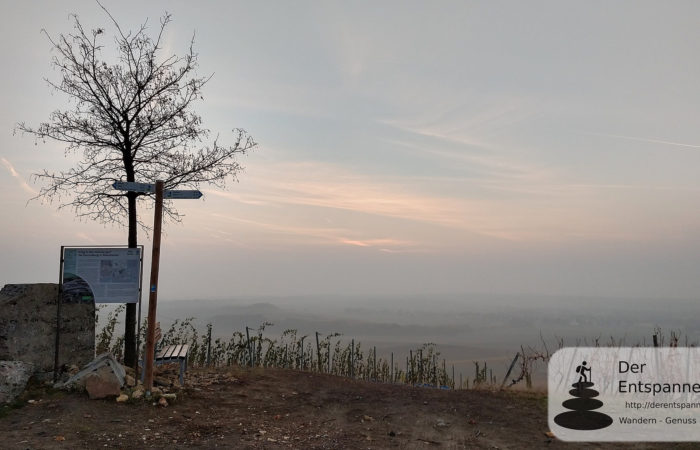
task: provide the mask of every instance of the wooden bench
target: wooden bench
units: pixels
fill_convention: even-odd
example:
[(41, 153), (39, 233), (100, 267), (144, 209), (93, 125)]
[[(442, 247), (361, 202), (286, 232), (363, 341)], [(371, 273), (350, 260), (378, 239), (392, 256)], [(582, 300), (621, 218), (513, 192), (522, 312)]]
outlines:
[[(180, 385), (184, 387), (184, 373), (187, 369), (187, 357), (189, 349), (189, 345), (183, 344), (168, 345), (163, 347), (161, 341), (162, 337), (162, 333), (159, 322), (157, 322), (155, 331), (154, 366), (171, 363), (179, 363), (180, 367), (179, 376)], [(145, 378), (145, 356), (141, 365), (143, 369), (141, 376), (142, 383)]]

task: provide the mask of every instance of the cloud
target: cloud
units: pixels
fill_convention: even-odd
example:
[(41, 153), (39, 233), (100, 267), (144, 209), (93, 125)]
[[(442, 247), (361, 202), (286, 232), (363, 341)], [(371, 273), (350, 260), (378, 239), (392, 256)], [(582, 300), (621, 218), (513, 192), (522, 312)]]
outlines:
[[(276, 234), (282, 236), (293, 236), (295, 242), (299, 243), (298, 238), (302, 236), (304, 244), (329, 245), (337, 245), (373, 248), (388, 247), (396, 251), (400, 248), (406, 251), (416, 246), (417, 243), (405, 240), (388, 238), (364, 238), (355, 236), (365, 235), (373, 231), (365, 229), (356, 230), (340, 227), (326, 227), (310, 225), (296, 225), (277, 222), (273, 223), (262, 220), (253, 220), (226, 213), (211, 213), (208, 217), (241, 224), (248, 232), (248, 238), (251, 229), (258, 233), (262, 232), (266, 234), (265, 240), (270, 242), (270, 234)], [(211, 223), (211, 218), (206, 220)]]
[(391, 183), (372, 180), (370, 176), (354, 173), (329, 164), (310, 162), (302, 163), (281, 163), (260, 168), (255, 173), (249, 172), (246, 179), (246, 187), (236, 192), (206, 191), (207, 193), (248, 204), (293, 205), (344, 210), (371, 215), (429, 223), (435, 225), (458, 227), (464, 222), (465, 203), (462, 199), (434, 196), (412, 192), (403, 181)]
[[(379, 179), (325, 163), (313, 162), (287, 162), (261, 166), (247, 172), (245, 182), (237, 186), (236, 192), (206, 191), (213, 197), (232, 200), (247, 206), (241, 209), (241, 215), (230, 219), (267, 231), (316, 237), (328, 243), (343, 243), (347, 245), (411, 249), (450, 245), (448, 241), (457, 234), (462, 241), (475, 239), (479, 236), (504, 240), (516, 240), (550, 232), (541, 230), (541, 223), (560, 219), (547, 215), (542, 206), (529, 208), (512, 195), (499, 198), (487, 198), (476, 193), (471, 180), (458, 178), (448, 182), (437, 177), (429, 180), (407, 176)], [(453, 194), (431, 193), (431, 188), (438, 184), (444, 189), (451, 181), (454, 185)], [(318, 223), (327, 224), (327, 217), (334, 217), (335, 223), (349, 222), (347, 227), (318, 227)], [(275, 221), (279, 214), (285, 214), (285, 224)]]
[(79, 232), (74, 235), (81, 241), (87, 242), (90, 244), (98, 244), (98, 241), (91, 237), (87, 234), (82, 232)]
[(341, 243), (353, 246), (366, 247), (382, 247), (391, 246), (402, 247), (412, 245), (410, 242), (393, 239), (370, 239), (362, 240), (341, 238), (340, 241)]
[(506, 134), (510, 129), (539, 115), (542, 108), (541, 101), (534, 102), (525, 98), (514, 97), (481, 99), (474, 95), (464, 94), (442, 93), (437, 101), (432, 97), (427, 104), (415, 109), (421, 112), (408, 116), (397, 116), (379, 120), (379, 122), (410, 134), (433, 138), (481, 151), (497, 149), (495, 140), (499, 135)]
[[(231, 192), (205, 191), (224, 211), (236, 208), (236, 216), (225, 213), (263, 243), (268, 238), (280, 243), (299, 242), (324, 245), (373, 248), (386, 253), (434, 251), (492, 246), (507, 246), (513, 243), (552, 243), (569, 241), (606, 241), (617, 240), (640, 241), (670, 236), (678, 229), (695, 226), (697, 220), (676, 202), (669, 200), (683, 192), (682, 202), (694, 202), (700, 189), (693, 186), (677, 187), (670, 184), (595, 183), (564, 168), (522, 161), (506, 152), (491, 151), (471, 153), (452, 146), (441, 146), (439, 140), (429, 147), (409, 140), (393, 139), (393, 143), (416, 152), (423, 151), (445, 160), (450, 176), (443, 176), (438, 172), (425, 175), (387, 175), (319, 161), (285, 161), (278, 157), (248, 161), (245, 179)], [(642, 197), (634, 191), (647, 191)]]
[[(438, 145), (422, 145), (407, 141), (392, 139), (386, 139), (384, 142), (413, 150), (425, 154), (429, 154), (445, 161), (450, 167), (454, 167), (454, 162), (462, 162), (469, 168), (469, 172), (473, 174), (470, 179), (485, 187), (502, 187), (508, 183), (519, 189), (530, 189), (534, 183), (541, 183), (550, 182), (557, 177), (561, 177), (560, 173), (548, 166), (522, 162), (506, 155), (499, 154), (494, 151), (474, 153), (466, 149), (460, 150), (450, 150)], [(434, 135), (435, 139), (443, 139), (439, 136)], [(447, 177), (439, 177), (445, 181)]]
[(7, 169), (12, 176), (16, 179), (21, 187), (27, 192), (33, 195), (37, 195), (39, 191), (37, 191), (30, 186), (28, 184), (22, 176), (16, 171), (14, 167), (6, 158), (2, 157), (0, 160)]
[(690, 148), (700, 148), (700, 145), (690, 144), (656, 139), (652, 139), (641, 137), (628, 136), (611, 134), (604, 133), (586, 132), (586, 134), (597, 136), (614, 138), (642, 142), (651, 143), (674, 146)]

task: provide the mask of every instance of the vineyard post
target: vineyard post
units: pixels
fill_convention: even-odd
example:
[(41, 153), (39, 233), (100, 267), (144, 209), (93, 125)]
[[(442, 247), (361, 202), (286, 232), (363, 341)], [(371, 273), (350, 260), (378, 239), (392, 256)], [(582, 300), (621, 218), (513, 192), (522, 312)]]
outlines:
[(414, 361), (413, 357), (412, 350), (409, 350), (410, 360), (410, 374), (411, 384), (413, 384), (415, 374), (414, 373)]
[(354, 359), (355, 355), (354, 348), (354, 339), (352, 339), (351, 342), (351, 365), (350, 370), (351, 378), (354, 378), (354, 366), (355, 362)]
[[(262, 356), (262, 344), (263, 346), (262, 330), (265, 325), (262, 325), (262, 327), (258, 329), (258, 340), (255, 353), (256, 356), (259, 355), (261, 358)], [(259, 359), (258, 364), (263, 367), (263, 361)], [(258, 358), (256, 357), (256, 361)]]
[(208, 327), (207, 349), (206, 365), (208, 368), (210, 364), (211, 350), (211, 335), (212, 329), (211, 322)]
[(316, 341), (317, 353), (318, 365), (318, 369), (319, 373), (323, 372), (322, 364), (320, 347), (319, 340), (319, 334), (320, 333), (316, 332)]
[(332, 363), (331, 354), (331, 343), (330, 338), (329, 336), (328, 343), (328, 372), (329, 374), (332, 373), (332, 366), (331, 361)]
[(304, 348), (303, 343), (306, 336), (302, 336), (300, 343), (301, 353), (301, 355), (300, 364), (298, 364), (303, 372), (304, 368)]
[(433, 383), (437, 388), (438, 382), (438, 378), (437, 373), (438, 375), (437, 368), (437, 356), (433, 354), (432, 363), (432, 379)]
[(460, 371), (460, 383), (459, 388), (460, 390), (463, 389), (463, 381), (462, 374)]
[(393, 384), (395, 380), (394, 379), (394, 356), (392, 351), (391, 354), (391, 366), (390, 373), (391, 383)]
[(406, 382), (409, 382), (410, 378), (409, 367), (409, 359), (407, 355), (406, 360), (406, 374), (405, 379), (406, 377)]
[(421, 349), (417, 352), (419, 352), (418, 361), (418, 380), (421, 384), (423, 381), (423, 366), (422, 353), (422, 349)]
[(455, 387), (455, 368), (453, 363), (452, 368), (452, 388), (454, 391)]
[(443, 375), (445, 379), (446, 384), (447, 382), (447, 381), (446, 362), (444, 358), (443, 360)]
[(433, 383), (437, 388), (438, 382), (437, 359), (437, 356), (433, 354), (432, 365), (432, 377)]
[(376, 346), (374, 346), (373, 364), (374, 378), (376, 382), (378, 378), (377, 375), (377, 369), (376, 364), (377, 360), (376, 351)]
[(249, 358), (249, 363), (250, 367), (253, 367), (253, 355), (252, 350), (249, 333), (249, 328), (250, 327), (246, 326), (247, 347), (248, 348)]

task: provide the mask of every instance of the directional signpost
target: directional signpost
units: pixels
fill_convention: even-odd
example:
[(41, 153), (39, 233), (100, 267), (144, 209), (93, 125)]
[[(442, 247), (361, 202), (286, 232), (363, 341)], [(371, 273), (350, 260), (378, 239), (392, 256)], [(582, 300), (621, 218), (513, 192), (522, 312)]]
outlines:
[(152, 263), (151, 270), (147, 334), (145, 357), (145, 384), (146, 392), (150, 395), (153, 384), (153, 367), (154, 359), (157, 294), (160, 249), (163, 199), (198, 199), (203, 196), (200, 190), (165, 190), (163, 181), (158, 180), (155, 184), (117, 181), (112, 185), (114, 189), (127, 191), (144, 192), (155, 192), (155, 206), (153, 236)]
[(202, 192), (198, 190), (164, 190), (164, 199), (198, 199), (202, 197)]
[[(156, 185), (149, 183), (127, 182), (117, 181), (112, 184), (113, 189), (147, 193), (152, 193), (156, 192)], [(198, 190), (164, 190), (164, 199), (198, 199), (202, 197), (202, 192)]]
[(148, 183), (126, 182), (121, 181), (117, 181), (112, 184), (113, 189), (119, 190), (139, 192), (155, 192), (155, 184)]

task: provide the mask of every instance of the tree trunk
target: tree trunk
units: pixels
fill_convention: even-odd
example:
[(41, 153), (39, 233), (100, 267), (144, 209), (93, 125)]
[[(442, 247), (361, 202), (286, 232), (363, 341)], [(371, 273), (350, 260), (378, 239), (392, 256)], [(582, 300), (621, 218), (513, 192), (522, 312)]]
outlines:
[[(124, 351), (124, 365), (128, 367), (135, 367), (137, 361), (136, 336), (136, 327), (137, 303), (127, 303), (126, 307), (125, 320)], [(129, 216), (128, 225), (128, 244), (129, 248), (137, 248), (137, 227), (136, 192), (128, 192), (127, 196), (128, 200), (128, 212)]]

